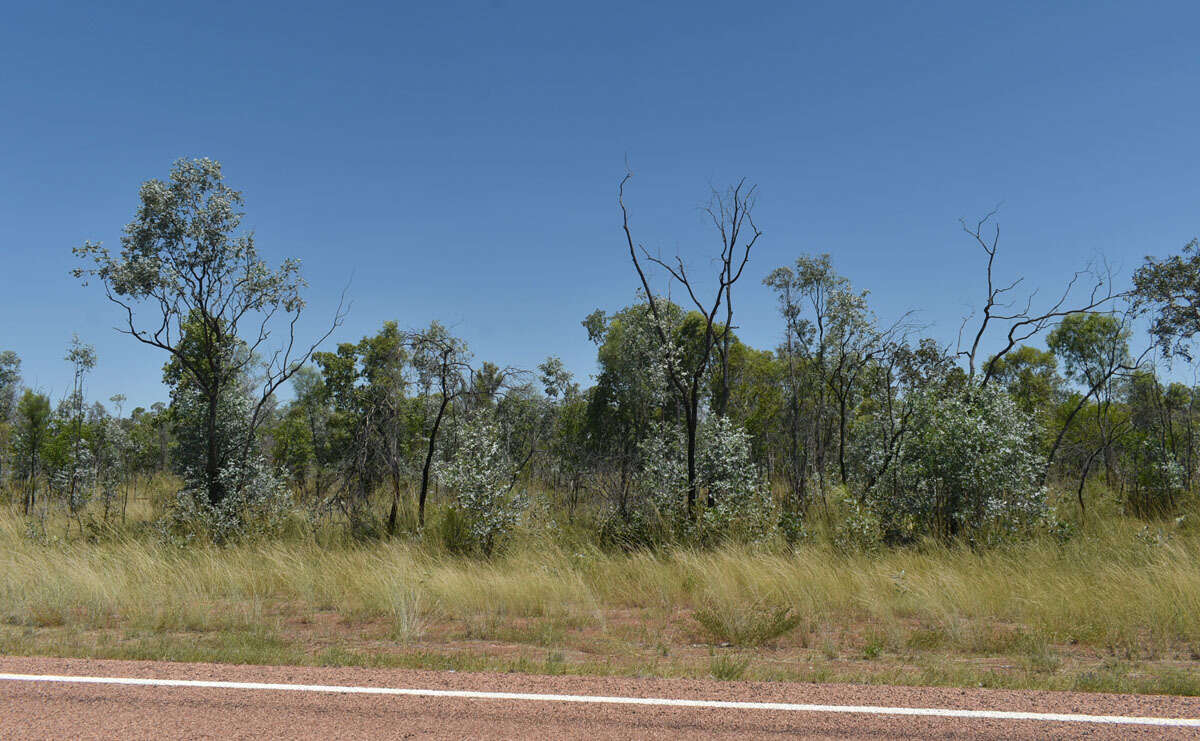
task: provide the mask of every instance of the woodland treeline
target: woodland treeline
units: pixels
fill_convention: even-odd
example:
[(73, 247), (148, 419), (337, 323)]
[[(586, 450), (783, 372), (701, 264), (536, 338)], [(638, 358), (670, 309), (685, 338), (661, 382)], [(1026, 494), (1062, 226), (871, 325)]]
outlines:
[[(116, 251), (90, 241), (77, 249), (79, 278), (101, 309), (105, 295), (122, 332), (160, 352), (169, 401), (127, 411), (123, 398), (90, 399), (86, 381), (100, 359), (78, 338), (66, 350), (72, 389), (59, 400), (22, 385), (18, 354), (0, 353), (0, 487), (37, 533), (56, 517), (81, 536), (101, 537), (128, 522), (131, 499), (153, 498), (153, 526), (163, 537), (217, 541), (271, 536), (303, 523), (341, 528), (359, 538), (434, 535), (454, 550), (491, 553), (521, 526), (585, 528), (610, 547), (810, 537), (819, 521), (843, 547), (873, 548), (934, 538), (985, 545), (1047, 533), (1065, 538), (1103, 511), (1150, 519), (1178, 516), (1195, 502), (1200, 403), (1197, 385), (1165, 380), (1191, 368), (1190, 343), (1200, 326), (1200, 258), (1195, 241), (1163, 259), (1147, 258), (1124, 286), (1101, 265), (1067, 276), (1053, 298), (1027, 289), (1004, 263), (995, 214), (963, 226), (963, 243), (979, 255), (979, 302), (950, 347), (933, 339), (909, 316), (882, 320), (871, 310), (868, 293), (840, 274), (830, 254), (801, 255), (753, 286), (744, 275), (762, 233), (754, 219), (755, 189), (744, 182), (714, 194), (709, 206), (714, 244), (702, 276), (686, 261), (652, 254), (638, 242), (627, 175), (618, 188), (619, 246), (612, 256), (631, 265), (631, 304), (582, 316), (581, 335), (596, 346), (598, 371), (591, 381), (573, 378), (554, 355), (532, 370), (504, 367), (474, 358), (466, 341), (437, 322), (421, 328), (387, 320), (369, 337), (324, 347), (343, 319), (340, 308), (321, 337), (302, 339), (294, 331), (305, 306), (299, 263), (266, 264), (241, 224), (242, 195), (225, 184), (218, 162), (179, 160), (167, 180), (147, 180)], [(752, 348), (737, 337), (736, 299), (742, 291), (771, 291), (778, 299), (779, 343), (773, 348)]]

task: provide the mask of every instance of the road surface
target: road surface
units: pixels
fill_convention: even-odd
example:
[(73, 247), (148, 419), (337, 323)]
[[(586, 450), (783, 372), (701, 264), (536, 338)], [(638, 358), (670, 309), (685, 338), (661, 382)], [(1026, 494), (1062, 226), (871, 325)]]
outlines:
[(268, 667), (11, 657), (0, 657), (0, 738), (499, 738), (544, 739), (797, 737), (804, 738), (1195, 738), (1200, 737), (1200, 698), (927, 688), (482, 674), (369, 669)]

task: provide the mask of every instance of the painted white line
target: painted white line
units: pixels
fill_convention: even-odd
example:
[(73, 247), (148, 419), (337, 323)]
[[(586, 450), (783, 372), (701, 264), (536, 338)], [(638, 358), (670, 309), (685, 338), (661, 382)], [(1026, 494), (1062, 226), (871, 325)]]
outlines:
[(82, 676), (40, 675), (0, 673), (0, 681), (36, 682), (278, 691), (450, 698), (659, 706), (824, 713), (833, 713), (1062, 722), (1179, 727), (1200, 727), (1200, 718), (1181, 718), (1075, 714), (941, 708), (806, 704), (788, 703), (549, 694), (483, 691), (298, 684)]

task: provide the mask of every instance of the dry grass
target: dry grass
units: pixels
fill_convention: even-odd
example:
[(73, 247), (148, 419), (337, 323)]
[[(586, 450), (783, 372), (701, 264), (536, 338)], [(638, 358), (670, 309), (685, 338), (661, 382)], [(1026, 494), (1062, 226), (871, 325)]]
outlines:
[[(569, 671), (980, 684), (1141, 691), (1200, 692), (1196, 660), (1200, 646), (1200, 535), (1179, 524), (1148, 535), (1140, 523), (1114, 520), (1065, 544), (1048, 541), (983, 552), (933, 546), (868, 555), (843, 554), (822, 545), (614, 554), (532, 538), (491, 561), (466, 560), (409, 542), (322, 546), (304, 539), (226, 547), (175, 548), (145, 536), (98, 542), (37, 543), (27, 538), (23, 521), (6, 513), (0, 517), (0, 646), (5, 651), (286, 663), (357, 663)], [(762, 646), (749, 654), (737, 646)]]

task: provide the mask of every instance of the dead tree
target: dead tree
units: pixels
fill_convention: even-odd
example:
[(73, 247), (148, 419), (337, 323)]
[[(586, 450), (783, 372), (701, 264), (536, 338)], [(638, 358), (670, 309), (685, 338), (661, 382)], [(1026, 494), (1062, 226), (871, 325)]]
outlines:
[[(969, 378), (974, 382), (978, 368), (977, 357), (983, 340), (995, 323), (1005, 323), (1007, 327), (1004, 343), (984, 364), (981, 386), (986, 386), (993, 378), (998, 361), (1020, 345), (1054, 325), (1066, 316), (1094, 311), (1128, 294), (1114, 291), (1111, 272), (1106, 264), (1100, 270), (1089, 267), (1075, 272), (1058, 298), (1046, 308), (1039, 310), (1032, 308), (1037, 295), (1036, 289), (1025, 297), (1023, 306), (1016, 308), (1017, 303), (1008, 299), (1024, 280), (1020, 278), (1001, 286), (994, 281), (994, 264), (998, 253), (1000, 232), (999, 225), (995, 224), (990, 238), (983, 231), (998, 211), (992, 210), (973, 226), (960, 219), (962, 229), (982, 248), (987, 257), (985, 272), (986, 280), (986, 295), (981, 320), (968, 349), (962, 347), (963, 333), (971, 317), (966, 317), (960, 327), (957, 355), (967, 359)], [(1082, 279), (1090, 279), (1091, 287), (1087, 296), (1069, 304), (1072, 295)]]
[[(665, 350), (667, 376), (684, 409), (686, 427), (688, 483), (687, 488), (687, 511), (694, 512), (698, 489), (696, 469), (696, 445), (700, 404), (714, 350), (721, 358), (723, 370), (727, 371), (732, 318), (732, 287), (742, 275), (753, 246), (761, 235), (752, 218), (756, 190), (754, 186), (746, 187), (744, 178), (725, 193), (716, 195), (707, 211), (721, 236), (717, 290), (711, 303), (704, 302), (698, 295), (682, 259), (677, 255), (673, 265), (652, 255), (633, 239), (623, 190), (633, 174), (628, 171), (618, 186), (618, 202), (623, 216), (623, 228), (630, 256), (643, 288), (653, 315), (656, 332)], [(699, 354), (692, 367), (683, 367), (684, 360), (669, 350), (673, 343), (639, 257), (639, 248), (644, 258), (666, 270), (672, 279), (684, 287), (692, 303), (704, 319), (705, 326)], [(719, 326), (715, 319), (722, 308), (726, 309), (724, 326)], [(723, 404), (729, 393), (723, 388), (719, 404)], [(729, 383), (726, 372), (723, 383)]]

